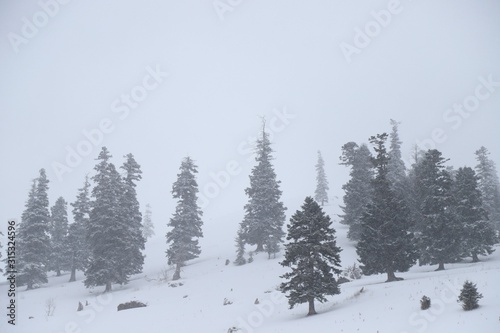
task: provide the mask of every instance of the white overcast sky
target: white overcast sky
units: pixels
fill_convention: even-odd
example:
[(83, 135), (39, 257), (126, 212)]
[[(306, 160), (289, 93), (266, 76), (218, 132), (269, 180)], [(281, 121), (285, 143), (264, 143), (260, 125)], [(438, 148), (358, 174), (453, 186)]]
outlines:
[[(341, 146), (348, 141), (366, 142), (369, 136), (390, 130), (389, 118), (401, 121), (400, 132), (406, 158), (415, 142), (431, 138), (436, 128), (441, 139), (436, 145), (455, 167), (475, 165), (474, 151), (484, 144), (499, 166), (500, 85), (480, 88), (482, 78), (500, 82), (500, 2), (493, 0), (399, 1), (309, 1), (261, 0), (233, 1), (232, 10), (218, 13), (212, 0), (154, 1), (148, 0), (74, 1), (46, 8), (53, 16), (45, 15), (40, 3), (52, 3), (56, 0), (26, 1), (3, 0), (0, 5), (0, 194), (2, 229), (5, 233), (7, 218), (20, 218), (32, 180), (44, 167), (50, 179), (50, 205), (60, 196), (72, 203), (86, 173), (92, 173), (96, 157), (103, 144), (110, 150), (115, 164), (122, 165), (124, 154), (133, 153), (143, 170), (143, 179), (138, 188), (141, 204), (151, 203), (156, 226), (164, 228), (175, 206), (170, 193), (181, 159), (189, 154), (199, 165), (199, 184), (202, 195), (211, 181), (210, 173), (218, 173), (228, 167), (239, 170), (205, 209), (205, 226), (215, 230), (229, 216), (233, 224), (224, 226), (235, 230), (243, 215), (244, 191), (253, 162), (245, 152), (260, 129), (260, 117), (264, 116), (278, 129), (273, 136), (276, 173), (282, 182), (283, 198), (290, 214), (297, 210), (305, 196), (314, 194), (316, 151), (321, 150), (325, 160), (333, 204), (337, 206), (342, 195), (341, 187), (347, 180), (347, 170), (338, 164)], [(74, 149), (86, 139), (82, 132), (95, 129), (108, 118), (114, 126), (81, 162), (59, 180), (53, 168), (55, 162), (65, 164), (67, 146)], [(352, 55), (349, 64), (339, 45), (353, 44), (357, 31), (376, 28), (369, 44)], [(144, 78), (152, 91), (125, 117), (121, 96), (140, 91)], [(446, 111), (465, 101), (473, 103), (478, 92), (481, 99), (475, 110), (463, 116)], [(375, 21), (374, 13), (389, 8), (395, 11), (383, 28)], [(148, 68), (169, 73), (159, 85), (147, 78)], [(284, 122), (274, 117), (285, 111), (292, 116)], [(32, 32), (30, 24), (44, 25)]]

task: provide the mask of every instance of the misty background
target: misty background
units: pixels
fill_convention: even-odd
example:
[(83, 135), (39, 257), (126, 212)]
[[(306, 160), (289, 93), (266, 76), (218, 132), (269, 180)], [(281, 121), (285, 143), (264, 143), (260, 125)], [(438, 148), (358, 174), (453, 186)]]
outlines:
[[(249, 184), (248, 176), (255, 163), (251, 155), (251, 145), (261, 129), (261, 118), (265, 117), (272, 135), (276, 170), (288, 216), (297, 210), (306, 196), (315, 194), (317, 150), (322, 152), (330, 185), (330, 203), (338, 214), (343, 194), (341, 187), (348, 179), (348, 169), (338, 164), (342, 145), (351, 140), (361, 144), (374, 134), (390, 131), (389, 119), (399, 120), (403, 154), (407, 165), (414, 145), (433, 138), (433, 132), (439, 132), (440, 142), (432, 141), (454, 167), (477, 165), (474, 153), (482, 144), (489, 149), (491, 158), (499, 165), (500, 86), (479, 104), (467, 119), (447, 110), (474, 94), (482, 78), (500, 82), (500, 3), (496, 1), (399, 1), (399, 10), (371, 41), (348, 61), (341, 49), (342, 42), (355, 46), (356, 32), (375, 20), (373, 15), (387, 9), (391, 1), (271, 1), (257, 0), (236, 2), (204, 0), (180, 1), (72, 1), (52, 7), (53, 15), (43, 22), (43, 2), (31, 1), (3, 1), (0, 5), (0, 174), (1, 230), (5, 233), (7, 219), (20, 218), (33, 179), (37, 177), (40, 168), (45, 168), (49, 179), (50, 206), (60, 196), (73, 203), (86, 174), (92, 175), (96, 158), (103, 144), (109, 148), (116, 166), (124, 163), (123, 154), (132, 153), (142, 168), (143, 176), (137, 190), (142, 208), (151, 203), (157, 237), (164, 237), (167, 223), (176, 206), (170, 192), (183, 156), (191, 156), (199, 167), (198, 182), (201, 195), (210, 199), (204, 206), (204, 244), (211, 244), (210, 235), (226, 229), (231, 247), (247, 198), (243, 191)], [(99, 128), (101, 121), (107, 122), (109, 131), (71, 171), (58, 176), (53, 165), (66, 165), (67, 152), (87, 140), (84, 134)], [(154, 86), (137, 106), (126, 113), (122, 98), (144, 84), (146, 76), (157, 69), (169, 75), (157, 82), (150, 79), (146, 83)], [(23, 25), (34, 22), (34, 17), (44, 23), (29, 39), (22, 36)], [(233, 174), (229, 178), (222, 176), (229, 164)], [(25, 39), (19, 44), (13, 43), (14, 34)]]

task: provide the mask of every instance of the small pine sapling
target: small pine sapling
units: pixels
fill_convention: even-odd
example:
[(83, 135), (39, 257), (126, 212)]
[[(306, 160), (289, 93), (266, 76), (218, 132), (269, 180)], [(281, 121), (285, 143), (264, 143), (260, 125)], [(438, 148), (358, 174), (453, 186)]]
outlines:
[(477, 288), (475, 284), (469, 281), (465, 281), (464, 285), (458, 298), (458, 302), (462, 303), (462, 307), (465, 311), (469, 311), (478, 308), (478, 300), (482, 298), (482, 294), (478, 293)]

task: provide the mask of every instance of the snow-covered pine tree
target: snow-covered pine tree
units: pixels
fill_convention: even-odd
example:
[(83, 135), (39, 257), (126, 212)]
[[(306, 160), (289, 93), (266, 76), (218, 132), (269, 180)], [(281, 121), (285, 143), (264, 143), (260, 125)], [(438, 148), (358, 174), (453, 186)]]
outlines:
[(48, 188), (49, 180), (47, 179), (45, 170), (41, 169), (38, 177), (33, 183), (24, 212), (23, 212), (19, 229), (18, 238), (17, 260), (18, 272), (16, 281), (18, 285), (27, 285), (28, 290), (33, 289), (34, 285), (40, 283), (47, 283), (47, 271), (50, 253), (49, 223), (50, 217), (49, 211)]
[(257, 164), (252, 170), (250, 177), (250, 187), (244, 190), (250, 200), (245, 206), (245, 215), (243, 220), (240, 224), (239, 232), (247, 245), (257, 245), (256, 252), (265, 251), (269, 254), (274, 254), (279, 251), (279, 245), (282, 241), (284, 235), (283, 226), (286, 217), (285, 212), (286, 209), (280, 200), (282, 192), (279, 187), (280, 181), (276, 180), (276, 175), (271, 162), (273, 158), (271, 144), (269, 139), (269, 135), (265, 130), (265, 124), (264, 122), (261, 138), (257, 140), (257, 145), (256, 158)]
[(350, 180), (341, 187), (346, 192), (343, 198), (344, 204), (341, 208), (344, 214), (339, 216), (341, 219), (341, 223), (349, 226), (348, 236), (349, 240), (358, 241), (361, 235), (361, 218), (364, 214), (368, 204), (371, 201), (373, 190), (371, 183), (373, 176), (373, 165), (371, 161), (372, 156), (368, 148), (364, 143), (360, 146), (353, 142), (349, 142), (342, 147), (341, 165), (347, 166), (351, 168), (350, 175)]
[(91, 250), (87, 241), (87, 229), (91, 207), (90, 206), (90, 184), (87, 175), (85, 178), (84, 186), (80, 188), (75, 202), (71, 204), (74, 222), (69, 225), (68, 240), (68, 246), (69, 250), (68, 259), (68, 268), (71, 272), (69, 283), (76, 281), (76, 270), (84, 271), (86, 269), (91, 254)]
[(166, 235), (167, 241), (169, 247), (166, 252), (169, 265), (175, 265), (175, 272), (173, 276), (173, 280), (180, 279), (180, 271), (185, 262), (198, 257), (201, 252), (198, 242), (198, 238), (203, 237), (202, 228), (202, 212), (197, 203), (198, 186), (196, 180), (197, 167), (189, 156), (182, 161), (180, 168), (180, 172), (177, 176), (176, 182), (174, 182), (172, 192), (173, 198), (177, 200), (176, 210), (168, 224), (171, 229)]
[(311, 197), (307, 197), (300, 211), (296, 212), (291, 218), (288, 230), (285, 258), (280, 264), (286, 267), (291, 267), (292, 271), (280, 277), (288, 280), (280, 285), (281, 291), (287, 295), (291, 309), (297, 304), (308, 303), (309, 307), (308, 315), (316, 315), (314, 301), (326, 302), (325, 296), (339, 294), (340, 290), (334, 276), (340, 274), (340, 256), (341, 248), (336, 245), (335, 231), (329, 216), (325, 215), (321, 207)]
[(141, 178), (142, 171), (140, 170), (140, 166), (135, 160), (133, 154), (127, 154), (125, 163), (120, 167), (125, 173), (122, 179), (122, 192), (120, 198), (120, 209), (122, 222), (125, 226), (126, 231), (125, 235), (127, 244), (127, 252), (123, 257), (123, 268), (127, 275), (141, 273), (144, 262), (144, 256), (142, 252), (145, 248), (145, 239), (142, 234), (142, 215), (140, 211), (140, 205), (137, 198), (136, 188), (136, 184)]
[(402, 158), (401, 147), (402, 142), (399, 137), (398, 127), (400, 123), (392, 119), (390, 121), (392, 128), (392, 130), (389, 136), (390, 140), (390, 148), (388, 153), (389, 159), (387, 167), (388, 168), (387, 177), (391, 186), (392, 190), (399, 196), (407, 200), (408, 194), (408, 179), (406, 173), (406, 167), (404, 162)]
[(495, 163), (489, 157), (490, 152), (484, 147), (482, 147), (475, 152), (478, 163), (479, 162), (475, 169), (478, 177), (479, 177), (479, 188), (482, 194), (483, 207), (488, 214), (489, 219), (498, 231), (500, 231), (500, 183)]
[(472, 168), (465, 167), (458, 169), (453, 187), (453, 193), (455, 201), (455, 205), (453, 209), (462, 232), (461, 239), (462, 248), (465, 256), (472, 256), (473, 262), (479, 262), (478, 255), (488, 255), (494, 252), (493, 245), (497, 243), (498, 241), (494, 227), (487, 218), (487, 214), (482, 205), (482, 195), (478, 188), (478, 178)]
[(462, 308), (466, 311), (474, 310), (479, 307), (478, 302), (483, 296), (478, 292), (476, 284), (470, 281), (466, 280), (464, 283), (463, 287), (458, 298), (458, 302), (462, 303)]
[(150, 204), (147, 204), (145, 208), (145, 209), (142, 228), (142, 233), (145, 240), (155, 235), (154, 229), (154, 225), (152, 221), (152, 210)]
[(422, 220), (420, 224), (419, 237), (418, 241), (420, 249), (420, 265), (429, 264), (439, 264), (438, 270), (444, 270), (444, 264), (450, 262), (457, 261), (460, 257), (460, 231), (452, 210), (454, 203), (451, 189), (452, 185), (452, 179), (444, 164), (447, 160), (443, 158), (441, 152), (434, 149), (427, 151), (421, 163), (417, 164), (415, 168), (416, 186), (422, 201), (421, 204)]
[(51, 251), (48, 269), (56, 272), (56, 276), (61, 276), (61, 271), (67, 268), (68, 264), (69, 249), (67, 236), (68, 236), (67, 202), (65, 201), (63, 197), (59, 197), (56, 201), (53, 207), (51, 207), (51, 214), (49, 230), (51, 241)]
[(325, 164), (320, 151), (318, 151), (318, 160), (316, 166), (315, 165), (317, 173), (316, 178), (317, 183), (315, 193), (315, 200), (323, 206), (329, 201), (328, 194), (329, 187), (328, 182), (324, 168)]
[(92, 252), (89, 264), (85, 272), (85, 279), (84, 283), (86, 287), (99, 286), (105, 286), (105, 292), (110, 292), (113, 283), (123, 284), (128, 282), (129, 268), (123, 265), (129, 252), (129, 239), (127, 235), (128, 229), (124, 224), (121, 200), (123, 193), (123, 186), (121, 177), (113, 164), (109, 161), (111, 156), (107, 148), (103, 147), (97, 159), (99, 161), (95, 168), (96, 173), (92, 178), (95, 184), (91, 194), (94, 199), (91, 203), (91, 209), (87, 229), (87, 240)]
[(408, 189), (407, 200), (408, 206), (410, 210), (410, 219), (409, 217), (412, 232), (417, 233), (424, 227), (422, 225), (423, 221), (422, 209), (424, 193), (421, 193), (419, 186), (418, 187), (417, 172), (418, 166), (424, 161), (425, 152), (415, 145), (413, 154), (413, 163), (408, 173)]
[(418, 255), (414, 245), (413, 236), (409, 231), (409, 210), (404, 199), (396, 194), (391, 185), (388, 175), (389, 171), (388, 167), (390, 158), (385, 146), (388, 135), (384, 133), (369, 138), (377, 155), (373, 160), (376, 175), (372, 181), (373, 191), (372, 201), (368, 205), (367, 210), (361, 219), (362, 223), (362, 231), (360, 239), (356, 246), (356, 250), (362, 264), (360, 267), (365, 275), (387, 273), (387, 282), (403, 280), (395, 276), (395, 272), (405, 272), (415, 263)]
[(238, 232), (238, 234), (235, 240), (236, 241), (237, 255), (234, 264), (238, 266), (244, 265), (247, 262), (244, 256), (245, 254), (245, 243), (242, 236), (240, 232)]

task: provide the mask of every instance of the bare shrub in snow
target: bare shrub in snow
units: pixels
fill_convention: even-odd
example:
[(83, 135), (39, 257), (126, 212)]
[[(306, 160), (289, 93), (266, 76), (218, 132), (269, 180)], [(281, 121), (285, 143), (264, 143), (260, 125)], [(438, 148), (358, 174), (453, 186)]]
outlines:
[(45, 313), (47, 317), (52, 316), (53, 316), (56, 307), (55, 300), (52, 298), (50, 298), (45, 301)]

